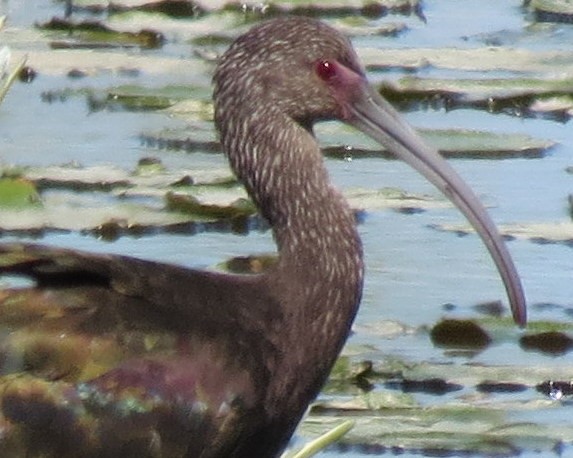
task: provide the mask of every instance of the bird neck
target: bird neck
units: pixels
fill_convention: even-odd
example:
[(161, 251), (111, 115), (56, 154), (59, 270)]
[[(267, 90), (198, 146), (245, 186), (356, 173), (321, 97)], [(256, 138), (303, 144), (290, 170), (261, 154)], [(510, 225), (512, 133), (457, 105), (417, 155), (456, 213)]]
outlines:
[[(353, 214), (346, 201), (331, 185), (319, 146), (311, 133), (294, 121), (271, 107), (264, 111), (260, 106), (252, 111), (246, 110), (237, 119), (241, 119), (240, 124), (218, 123), (224, 147), (234, 171), (244, 184), (263, 215), (270, 223), (278, 246), (279, 258), (277, 266), (266, 276), (285, 317), (280, 339), (287, 356), (277, 369), (281, 374), (279, 386), (269, 387), (269, 397), (276, 397), (276, 405), (284, 405), (285, 393), (289, 394), (294, 409), (300, 405), (306, 406), (318, 393), (347, 337), (359, 303), (362, 289), (363, 271), (362, 249)], [(272, 405), (274, 399), (268, 399), (268, 405)]]
[(242, 182), (264, 218), (270, 223), (279, 251), (279, 268), (282, 272), (301, 273), (303, 283), (319, 282), (324, 295), (325, 285), (341, 288), (361, 289), (363, 264), (361, 243), (357, 231), (353, 213), (345, 199), (331, 184), (319, 146), (311, 132), (270, 104), (267, 108), (259, 105), (234, 116), (240, 123), (218, 122), (222, 143), (234, 171)]

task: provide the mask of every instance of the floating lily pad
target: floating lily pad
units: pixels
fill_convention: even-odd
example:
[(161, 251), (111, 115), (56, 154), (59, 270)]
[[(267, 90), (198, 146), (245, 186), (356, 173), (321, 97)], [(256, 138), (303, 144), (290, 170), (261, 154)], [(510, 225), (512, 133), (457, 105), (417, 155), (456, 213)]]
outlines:
[(41, 230), (68, 231), (86, 231), (93, 230), (111, 221), (118, 226), (127, 228), (139, 225), (158, 227), (189, 221), (190, 217), (185, 218), (174, 213), (164, 212), (145, 205), (119, 202), (114, 205), (105, 205), (105, 201), (98, 202), (97, 198), (89, 199), (80, 197), (76, 198), (70, 193), (53, 193), (43, 197), (43, 207), (23, 210), (1, 210), (0, 215), (0, 229), (5, 232), (23, 233)]
[[(517, 157), (542, 157), (555, 145), (553, 141), (535, 138), (522, 133), (498, 133), (466, 129), (419, 129), (421, 136), (436, 147), (443, 156), (450, 158), (472, 158), (503, 159)], [(341, 159), (362, 159), (376, 157), (392, 159), (396, 157), (356, 131), (338, 123), (315, 127), (317, 135), (323, 145), (324, 156)], [(206, 128), (200, 131), (194, 131), (191, 138), (188, 129), (178, 130), (164, 130), (160, 132), (142, 134), (141, 139), (147, 146), (161, 149), (220, 153), (222, 150), (214, 131)], [(202, 113), (210, 119), (210, 110), (207, 112), (205, 107), (184, 107), (185, 102), (181, 102), (169, 108), (169, 113), (181, 108), (179, 115), (190, 116), (196, 119), (200, 118)], [(337, 138), (338, 145), (332, 145), (332, 138)]]
[[(113, 240), (122, 235), (138, 235), (159, 230), (168, 231), (190, 230), (189, 224), (239, 219), (243, 219), (256, 214), (256, 210), (248, 198), (244, 188), (238, 184), (228, 168), (205, 170), (169, 170), (156, 158), (144, 158), (133, 172), (110, 166), (83, 167), (74, 165), (22, 169), (19, 173), (23, 178), (30, 181), (43, 194), (43, 208), (21, 213), (3, 212), (0, 218), (0, 230), (16, 233), (57, 230), (80, 231)], [(401, 212), (414, 213), (435, 208), (443, 208), (452, 206), (445, 198), (412, 194), (397, 188), (378, 189), (349, 189), (344, 192), (353, 207), (364, 211), (391, 208)], [(235, 226), (234, 230), (244, 231), (247, 226)]]
[(363, 16), (350, 15), (333, 21), (334, 26), (348, 36), (386, 36), (395, 37), (408, 30), (408, 28), (405, 24), (400, 22), (384, 23), (378, 24), (374, 28), (370, 20)]
[(480, 327), (477, 323), (469, 320), (463, 320), (447, 319), (441, 321), (432, 328), (430, 334), (433, 344), (437, 346), (447, 348), (462, 349), (481, 350), (485, 348), (490, 344), (492, 340), (485, 330)]
[[(548, 453), (563, 440), (570, 441), (573, 437), (565, 424), (549, 431), (533, 423), (512, 422), (510, 415), (525, 408), (517, 403), (510, 404), (500, 403), (497, 407), (491, 404), (470, 406), (457, 403), (450, 403), (443, 406), (427, 406), (422, 409), (415, 409), (410, 406), (398, 407), (389, 407), (379, 412), (374, 412), (370, 415), (363, 413), (356, 417), (356, 426), (341, 441), (342, 450), (351, 451), (353, 446), (362, 451), (369, 450), (381, 452), (392, 449), (396, 455), (407, 452), (423, 455), (440, 456), (469, 455), (500, 456), (511, 456), (523, 449), (525, 444), (533, 442), (538, 451), (542, 450)], [(299, 430), (302, 435), (316, 435), (333, 423), (340, 420), (329, 410), (329, 417), (312, 415), (304, 423)], [(345, 409), (340, 405), (339, 415), (344, 415)]]
[(409, 212), (414, 213), (434, 208), (449, 208), (452, 204), (444, 198), (440, 198), (424, 195), (415, 195), (398, 188), (364, 189), (359, 188), (346, 190), (344, 194), (353, 208), (357, 208), (365, 210), (373, 210), (385, 208), (390, 208), (402, 211), (409, 210)]
[[(223, 9), (243, 7), (248, 9), (263, 8), (260, 2), (253, 0), (246, 0), (239, 3), (233, 0), (196, 0), (192, 2), (172, 0), (74, 0), (74, 8), (84, 8), (96, 12), (107, 10), (113, 11), (133, 9), (157, 11), (170, 15), (170, 11), (174, 11), (174, 15), (178, 17), (181, 11), (192, 13), (196, 15), (203, 12), (215, 12)], [(335, 8), (353, 8), (354, 13), (357, 8), (368, 7), (382, 7), (393, 10), (405, 12), (417, 6), (418, 0), (362, 0), (358, 1), (350, 0), (319, 1), (313, 0), (298, 0), (294, 1), (282, 0), (274, 0), (267, 3), (267, 8), (271, 6), (280, 6), (286, 8), (292, 8), (310, 6), (315, 6), (322, 9)]]
[[(310, 415), (298, 430), (302, 436), (315, 435), (333, 419), (352, 414), (358, 422), (355, 431), (341, 441), (347, 452), (355, 446), (360, 451), (392, 447), (403, 452), (421, 453), (429, 450), (446, 455), (472, 454), (487, 455), (513, 452), (523, 449), (527, 450), (531, 442), (536, 443), (536, 450), (550, 450), (562, 441), (571, 441), (573, 437), (566, 424), (550, 432), (534, 422), (519, 422), (519, 416), (540, 409), (549, 409), (559, 407), (548, 392), (545, 399), (517, 397), (500, 397), (524, 392), (533, 389), (532, 380), (565, 380), (570, 372), (568, 367), (530, 366), (491, 366), (479, 364), (436, 364), (429, 362), (415, 362), (388, 357), (376, 362), (369, 376), (372, 383), (378, 386), (382, 385), (393, 390), (377, 390), (367, 394), (351, 395), (349, 391), (344, 399), (327, 399), (319, 401), (313, 408)], [(442, 394), (463, 389), (466, 394), (450, 398), (445, 402), (425, 400), (423, 408), (415, 399), (415, 393)], [(350, 358), (345, 357), (344, 365), (348, 367)]]
[(368, 393), (356, 396), (349, 400), (341, 400), (319, 401), (312, 405), (312, 413), (319, 414), (317, 413), (348, 412), (373, 411), (382, 410), (408, 408), (417, 407), (417, 403), (411, 395), (403, 393), (398, 393), (386, 391), (380, 391), (382, 392)]
[[(62, 48), (83, 47), (94, 48), (92, 47), (125, 46), (129, 45), (140, 46), (146, 48), (156, 48), (161, 46), (164, 41), (164, 37), (160, 32), (152, 30), (141, 30), (135, 33), (118, 31), (112, 29), (103, 23), (95, 21), (88, 21), (76, 22), (65, 19), (53, 18), (48, 22), (36, 26), (42, 30), (64, 32), (67, 41), (59, 41), (51, 43), (54, 49)], [(74, 38), (74, 42), (69, 40)]]
[(535, 100), (529, 107), (532, 112), (547, 115), (548, 117), (561, 118), (565, 121), (566, 120), (573, 116), (573, 97), (569, 96), (559, 96), (555, 97), (550, 97), (539, 100)]
[[(358, 54), (369, 70), (385, 70), (397, 68), (413, 71), (428, 68), (451, 70), (458, 72), (480, 72), (480, 81), (487, 82), (490, 78), (483, 78), (483, 72), (499, 72), (504, 74), (511, 73), (517, 77), (535, 74), (546, 77), (551, 81), (555, 76), (555, 66), (559, 65), (560, 75), (573, 75), (573, 52), (558, 50), (534, 51), (522, 48), (493, 46), (485, 47), (481, 46), (477, 48), (424, 48), (420, 47), (399, 49), (359, 48)], [(450, 84), (455, 85), (457, 79), (450, 79)], [(446, 85), (447, 80), (443, 80)]]
[(307, 0), (298, 0), (294, 1), (282, 0), (274, 0), (267, 2), (263, 5), (259, 2), (251, 0), (240, 2), (227, 1), (223, 0), (214, 3), (224, 4), (224, 8), (234, 10), (240, 11), (245, 8), (267, 14), (273, 13), (278, 14), (285, 14), (283, 13), (306, 15), (339, 15), (360, 14), (374, 18), (382, 16), (390, 12), (404, 14), (416, 14), (419, 10), (419, 2), (415, 0), (364, 0), (360, 1), (344, 0), (323, 1)]
[(394, 83), (387, 83), (381, 87), (382, 94), (390, 101), (404, 108), (409, 109), (422, 105), (436, 106), (448, 109), (470, 107), (483, 109), (493, 112), (500, 112), (523, 115), (531, 114), (535, 105), (539, 113), (539, 106), (535, 103), (544, 99), (553, 99), (558, 96), (570, 96), (573, 92), (573, 78), (567, 76), (561, 79), (540, 78), (474, 79), (434, 79), (414, 77), (405, 77)]
[(136, 169), (134, 173), (140, 176), (147, 176), (159, 174), (166, 172), (166, 168), (161, 162), (158, 158), (151, 157), (147, 157), (139, 160)]
[(0, 209), (23, 209), (37, 207), (40, 203), (40, 197), (34, 184), (28, 180), (21, 178), (0, 178)]
[(563, 355), (569, 352), (573, 349), (573, 338), (562, 332), (554, 332), (546, 332), (535, 334), (529, 334), (525, 335), (520, 338), (520, 345), (524, 350), (531, 351), (537, 351), (555, 356)]
[(401, 336), (414, 334), (420, 331), (419, 329), (401, 322), (393, 320), (381, 320), (379, 321), (371, 321), (367, 323), (358, 323), (354, 325), (354, 329), (361, 334), (373, 335), (382, 338), (389, 339), (396, 338)]
[(30, 169), (25, 172), (27, 178), (34, 182), (39, 191), (50, 189), (66, 189), (78, 192), (106, 191), (110, 191), (114, 189), (123, 189), (132, 185), (129, 180), (129, 175), (125, 172), (117, 168), (108, 166), (97, 166), (89, 168), (84, 168), (71, 165), (62, 167), (55, 166), (51, 166), (41, 169)]
[[(538, 381), (554, 378), (559, 379), (570, 377), (571, 369), (567, 366), (556, 366), (552, 364), (539, 364), (534, 367), (506, 364), (498, 365), (476, 364), (466, 363), (468, 364), (447, 364), (447, 382), (462, 385), (467, 388), (474, 387), (485, 381), (489, 382), (522, 384), (530, 387)], [(369, 376), (374, 383), (381, 381), (396, 380), (400, 378), (415, 380), (444, 379), (444, 363), (428, 361), (413, 361), (393, 356), (381, 356), (374, 362), (373, 373), (379, 376)], [(487, 326), (487, 331), (493, 335), (498, 332)], [(352, 355), (352, 360), (360, 358), (360, 354)], [(515, 336), (519, 335), (517, 331), (513, 331)], [(507, 329), (510, 325), (508, 320)], [(465, 401), (471, 402), (470, 398)], [(516, 340), (513, 336), (511, 340)]]
[(156, 133), (147, 133), (141, 134), (140, 139), (147, 147), (162, 150), (172, 150), (190, 152), (222, 153), (222, 149), (220, 143), (214, 139), (214, 132), (204, 133), (206, 132), (194, 132), (193, 138), (190, 138), (188, 129), (185, 129), (185, 132), (171, 131)]
[(203, 204), (196, 198), (190, 195), (186, 195), (170, 192), (166, 196), (167, 208), (172, 211), (208, 218), (225, 219), (250, 216), (256, 213), (256, 209), (254, 205), (251, 201), (242, 198), (238, 199), (227, 206), (211, 204)]
[(529, 389), (529, 387), (522, 383), (501, 382), (491, 381), (484, 381), (475, 386), (478, 392), (493, 393), (520, 393), (525, 391)]
[(269, 254), (267, 255), (258, 255), (235, 257), (219, 265), (218, 267), (225, 271), (243, 274), (260, 274), (275, 265), (278, 259), (276, 254)]
[[(361, 361), (352, 360), (346, 356), (342, 356), (337, 359), (336, 364), (332, 370), (327, 383), (322, 392), (333, 395), (340, 394), (345, 395), (369, 392), (374, 388), (369, 378), (372, 374), (372, 362), (367, 360), (359, 360)], [(373, 378), (378, 378), (375, 374)]]
[(428, 142), (437, 147), (443, 156), (461, 158), (491, 158), (532, 157), (543, 157), (556, 143), (549, 140), (537, 139), (525, 134), (497, 133), (472, 130), (456, 129), (445, 129), (443, 130), (421, 130), (422, 135)]
[[(209, 125), (213, 118), (213, 110), (212, 103), (205, 98), (204, 100), (194, 99), (189, 99), (188, 99), (177, 102), (167, 109), (168, 114), (184, 118), (188, 123), (190, 120), (205, 121), (209, 121)], [(187, 97), (191, 96), (191, 91), (188, 91)], [(192, 92), (196, 92), (196, 90)]]
[(540, 22), (550, 22), (573, 23), (573, 5), (570, 0), (531, 0), (529, 3), (529, 7), (534, 11), (536, 20)]
[[(535, 223), (525, 224), (503, 225), (498, 227), (502, 235), (510, 238), (527, 239), (537, 243), (562, 243), (568, 245), (573, 245), (573, 222), (558, 222), (556, 223)], [(430, 227), (440, 230), (461, 234), (474, 233), (473, 228), (468, 224), (441, 224), (437, 225), (431, 225)]]
[[(47, 51), (43, 49), (38, 50), (34, 49), (23, 51), (14, 48), (12, 55), (17, 62), (27, 56), (27, 61), (38, 73), (56, 76), (68, 76), (71, 71), (86, 76), (90, 76), (110, 74), (128, 76), (136, 76), (143, 73), (147, 75), (169, 75), (170, 84), (180, 84), (195, 85), (205, 88), (206, 94), (209, 90), (210, 84), (210, 64), (205, 63), (203, 59), (193, 55), (183, 59), (174, 56), (156, 55), (144, 55), (133, 53), (111, 53), (96, 49), (64, 49)], [(29, 39), (35, 40), (43, 38), (35, 35)]]
[(164, 15), (176, 18), (193, 18), (205, 13), (205, 9), (201, 7), (198, 2), (192, 2), (184, 0), (160, 0), (150, 1), (148, 0), (143, 2), (124, 1), (102, 2), (100, 3), (108, 3), (108, 9), (110, 13), (128, 11), (139, 11), (160, 13)]
[[(199, 169), (188, 169), (170, 170), (163, 166), (158, 159), (148, 157), (140, 160), (134, 171), (125, 170), (109, 165), (100, 165), (85, 167), (73, 164), (61, 166), (51, 166), (40, 168), (32, 167), (23, 169), (17, 172), (19, 177), (24, 176), (35, 184), (40, 190), (59, 189), (78, 191), (84, 190), (113, 192), (119, 196), (127, 196), (142, 195), (163, 197), (164, 192), (171, 187), (181, 188), (186, 182), (188, 187), (192, 185), (195, 190), (213, 189), (214, 194), (218, 187), (224, 189), (232, 188), (241, 189), (228, 168), (203, 170)], [(246, 195), (239, 192), (229, 199), (233, 199)]]
[(406, 393), (422, 393), (436, 395), (442, 395), (453, 392), (462, 390), (463, 386), (459, 384), (449, 382), (442, 378), (434, 378), (419, 380), (406, 379), (395, 381), (389, 381), (384, 384), (385, 387), (391, 389), (398, 389)]
[[(421, 136), (440, 151), (443, 156), (461, 158), (480, 158), (497, 159), (517, 157), (543, 157), (556, 143), (552, 141), (535, 138), (525, 134), (517, 133), (498, 133), (467, 129), (418, 129)], [(316, 133), (324, 147), (324, 152), (326, 156), (348, 159), (354, 159), (376, 157), (395, 158), (385, 150), (381, 150), (380, 146), (352, 129), (337, 123), (328, 123), (322, 126), (317, 126)], [(336, 138), (340, 144), (336, 146), (332, 146), (332, 138)]]
[[(174, 106), (182, 99), (186, 99), (191, 96), (197, 95), (197, 88), (186, 86), (168, 86), (160, 88), (146, 88), (141, 86), (132, 85), (116, 87), (105, 90), (98, 90), (91, 88), (69, 88), (46, 91), (41, 95), (44, 101), (50, 103), (56, 101), (63, 102), (74, 97), (85, 97), (92, 113), (106, 109), (113, 111), (123, 110), (128, 111), (149, 111), (164, 110)], [(205, 117), (209, 118), (210, 112), (210, 104), (201, 113), (208, 113)], [(193, 103), (197, 106), (205, 106), (206, 104), (194, 99)], [(187, 114), (191, 114), (192, 110), (188, 109)]]
[(500, 317), (504, 315), (506, 310), (501, 301), (491, 301), (477, 304), (473, 308), (480, 313), (488, 316), (495, 317)]
[(112, 106), (120, 106), (122, 109), (130, 111), (151, 110), (158, 110), (167, 108), (175, 104), (177, 99), (189, 97), (192, 92), (189, 88), (176, 87), (154, 88), (146, 88), (135, 86), (125, 86), (112, 89), (107, 92), (107, 97), (104, 103), (107, 107)]

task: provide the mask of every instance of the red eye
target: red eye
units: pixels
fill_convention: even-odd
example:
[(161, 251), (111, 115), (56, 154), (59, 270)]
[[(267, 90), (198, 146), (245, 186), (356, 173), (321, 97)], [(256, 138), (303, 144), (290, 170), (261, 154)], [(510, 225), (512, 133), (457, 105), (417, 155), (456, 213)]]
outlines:
[(333, 79), (337, 74), (337, 70), (336, 66), (333, 62), (326, 60), (319, 60), (316, 65), (316, 71), (318, 75), (322, 80), (327, 81)]

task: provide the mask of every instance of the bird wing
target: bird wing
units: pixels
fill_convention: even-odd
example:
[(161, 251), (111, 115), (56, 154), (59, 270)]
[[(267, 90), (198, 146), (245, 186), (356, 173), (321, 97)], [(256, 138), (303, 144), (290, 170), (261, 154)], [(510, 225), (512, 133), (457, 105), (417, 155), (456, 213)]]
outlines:
[(202, 450), (210, 443), (211, 450), (223, 449), (240, 433), (241, 417), (254, 414), (255, 396), (264, 379), (255, 381), (240, 357), (230, 359), (231, 347), (240, 355), (240, 345), (249, 346), (248, 331), (240, 342), (233, 342), (233, 324), (249, 318), (232, 311), (244, 309), (242, 302), (249, 300), (249, 287), (237, 289), (234, 308), (222, 292), (217, 274), (191, 270), (119, 256), (91, 254), (27, 244), (0, 244), (0, 285), (8, 280), (10, 286), (0, 290), (0, 456), (135, 456), (139, 457), (218, 456)]

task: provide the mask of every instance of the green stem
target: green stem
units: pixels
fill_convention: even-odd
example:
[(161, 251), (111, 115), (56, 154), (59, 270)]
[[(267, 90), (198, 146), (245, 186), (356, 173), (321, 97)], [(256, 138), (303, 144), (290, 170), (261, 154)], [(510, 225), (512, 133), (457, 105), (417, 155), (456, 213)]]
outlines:
[(6, 94), (26, 62), (27, 58), (28, 57), (24, 57), (18, 64), (15, 69), (11, 72), (2, 88), (0, 88), (0, 105), (4, 99)]
[(354, 427), (356, 421), (348, 420), (308, 443), (298, 451), (290, 453), (285, 458), (310, 458), (328, 446), (337, 441), (351, 429)]

